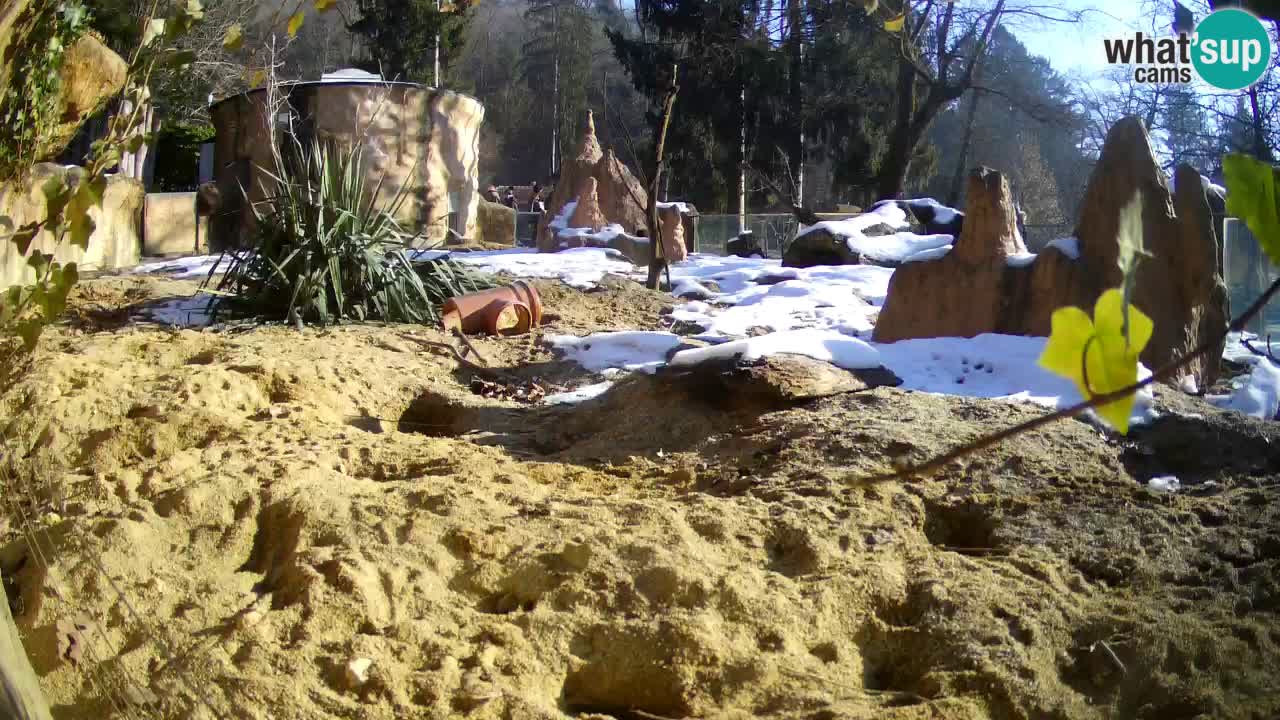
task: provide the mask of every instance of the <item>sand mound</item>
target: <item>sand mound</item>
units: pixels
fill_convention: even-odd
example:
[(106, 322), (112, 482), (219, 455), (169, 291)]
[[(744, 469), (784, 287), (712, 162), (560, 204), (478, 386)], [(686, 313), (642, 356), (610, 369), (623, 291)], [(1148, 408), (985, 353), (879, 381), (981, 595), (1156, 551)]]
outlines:
[[(886, 466), (891, 458), (921, 456), (1038, 412), (1036, 408), (879, 389), (796, 402), (792, 407), (727, 406), (670, 377), (635, 377), (576, 407), (544, 407), (477, 396), (453, 360), (426, 352), (402, 333), (444, 341), (430, 330), (362, 326), (324, 331), (175, 332), (127, 324), (110, 331), (58, 330), (0, 396), (19, 472), (33, 492), (17, 503), (44, 531), (36, 548), (10, 526), (0, 557), (11, 604), (59, 718), (154, 716), (175, 718), (652, 717), (958, 718), (1271, 717), (1280, 712), (1278, 469), (1274, 430), (1188, 400), (1164, 399), (1206, 419), (1167, 416), (1184, 433), (1174, 447), (1158, 427), (1119, 444), (1080, 421), (1033, 433), (926, 480), (855, 487), (848, 479)], [(632, 290), (556, 291), (548, 307), (561, 317), (548, 332), (580, 332), (654, 298)], [(528, 338), (479, 342), (489, 362), (560, 387), (594, 381)], [(90, 282), (98, 319), (120, 314), (115, 304), (171, 293), (143, 279)], [(77, 663), (59, 654), (59, 619), (85, 619), (84, 653)], [(1140, 481), (1160, 469), (1180, 472), (1193, 489), (1176, 497), (1149, 492)], [(1196, 465), (1194, 447), (1250, 447), (1249, 462)]]

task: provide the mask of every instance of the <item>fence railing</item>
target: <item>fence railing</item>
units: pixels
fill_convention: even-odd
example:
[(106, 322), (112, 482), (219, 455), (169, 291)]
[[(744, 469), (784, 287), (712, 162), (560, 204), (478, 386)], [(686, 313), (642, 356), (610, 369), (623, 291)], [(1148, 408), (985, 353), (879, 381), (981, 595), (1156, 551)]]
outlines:
[[(794, 239), (798, 228), (797, 218), (790, 214), (749, 214), (745, 216), (745, 227), (752, 232), (756, 241), (767, 257), (780, 259), (788, 244)], [(696, 236), (692, 245), (695, 252), (722, 255), (726, 254), (726, 244), (740, 233), (740, 220), (738, 215), (720, 214), (708, 214), (698, 216)]]

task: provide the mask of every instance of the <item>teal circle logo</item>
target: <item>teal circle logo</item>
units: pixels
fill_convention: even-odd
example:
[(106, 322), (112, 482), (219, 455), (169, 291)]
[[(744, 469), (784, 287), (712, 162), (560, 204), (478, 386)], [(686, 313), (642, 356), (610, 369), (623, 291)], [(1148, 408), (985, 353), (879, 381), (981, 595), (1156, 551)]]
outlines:
[(1222, 9), (1209, 14), (1198, 24), (1193, 41), (1192, 61), (1200, 77), (1209, 84), (1222, 90), (1238, 90), (1246, 88), (1257, 82), (1265, 72), (1271, 60), (1272, 49), (1268, 32), (1260, 20), (1248, 12), (1238, 9)]

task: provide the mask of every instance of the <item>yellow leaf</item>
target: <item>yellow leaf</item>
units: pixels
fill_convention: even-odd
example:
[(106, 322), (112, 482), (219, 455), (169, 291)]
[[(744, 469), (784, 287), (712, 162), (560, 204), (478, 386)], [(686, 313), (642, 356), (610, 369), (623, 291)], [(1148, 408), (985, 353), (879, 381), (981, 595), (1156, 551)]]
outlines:
[[(1102, 294), (1096, 303), (1092, 320), (1083, 310), (1073, 307), (1059, 308), (1051, 318), (1051, 335), (1039, 360), (1041, 367), (1073, 381), (1085, 400), (1115, 392), (1136, 382), (1139, 356), (1153, 333), (1153, 322), (1133, 305), (1128, 306), (1129, 338), (1123, 333), (1125, 303), (1122, 290), (1112, 289)], [(1098, 415), (1123, 435), (1127, 432), (1135, 396), (1131, 394), (1096, 408)]]
[(295, 38), (303, 23), (305, 18), (305, 11), (299, 11), (292, 16), (288, 23), (287, 31), (290, 38)]
[(897, 33), (902, 31), (904, 27), (906, 17), (904, 13), (901, 13), (894, 17), (884, 21), (884, 27), (886, 31), (893, 33)]
[(226, 30), (223, 41), (223, 46), (226, 50), (234, 52), (242, 46), (243, 41), (242, 30), (239, 23), (235, 23)]
[(314, 6), (316, 10), (323, 13), (331, 9), (334, 5), (334, 0), (314, 0)]
[(249, 84), (251, 89), (261, 87), (266, 79), (266, 71), (263, 69), (257, 69), (249, 78)]

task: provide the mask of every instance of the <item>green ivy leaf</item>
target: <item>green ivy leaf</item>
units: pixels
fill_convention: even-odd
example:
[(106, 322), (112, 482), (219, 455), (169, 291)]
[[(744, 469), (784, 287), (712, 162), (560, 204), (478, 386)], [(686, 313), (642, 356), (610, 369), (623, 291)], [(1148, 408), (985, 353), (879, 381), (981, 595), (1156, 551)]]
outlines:
[(1246, 155), (1230, 154), (1223, 159), (1223, 166), (1227, 187), (1226, 205), (1228, 214), (1244, 221), (1274, 265), (1280, 266), (1280, 170)]
[(62, 223), (62, 216), (65, 208), (70, 199), (71, 193), (64, 176), (60, 175), (53, 175), (43, 184), (41, 189), (46, 201), (46, 223), (52, 227), (56, 227)]
[(164, 35), (166, 27), (166, 20), (161, 18), (156, 18), (149, 21), (144, 31), (141, 42), (143, 47), (149, 46), (158, 37)]
[(33, 242), (39, 233), (40, 227), (39, 223), (31, 222), (23, 225), (13, 232), (9, 237), (10, 241), (16, 246), (19, 254), (25, 256)]
[(95, 222), (89, 213), (91, 209), (100, 205), (101, 199), (101, 194), (95, 191), (95, 182), (82, 182), (68, 205), (68, 220), (67, 225), (69, 242), (82, 250), (87, 250), (90, 238), (96, 226)]
[(33, 269), (38, 275), (42, 275), (45, 269), (54, 256), (37, 251), (30, 256), (27, 261), (27, 265)]

